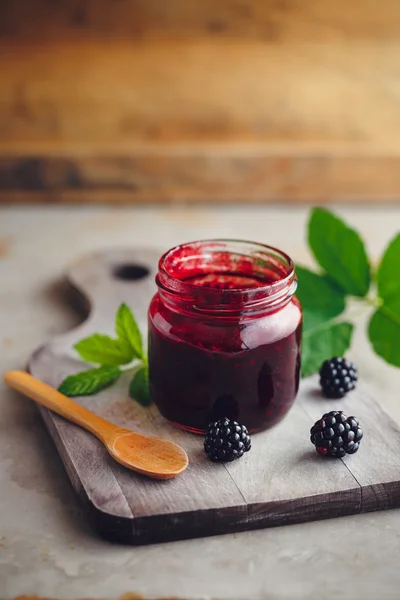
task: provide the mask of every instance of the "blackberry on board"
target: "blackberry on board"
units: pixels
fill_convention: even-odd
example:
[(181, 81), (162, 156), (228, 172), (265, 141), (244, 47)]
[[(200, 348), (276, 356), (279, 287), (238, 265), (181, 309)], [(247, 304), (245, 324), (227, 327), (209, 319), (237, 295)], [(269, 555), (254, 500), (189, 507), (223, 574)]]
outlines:
[(211, 460), (215, 462), (229, 462), (241, 457), (244, 453), (249, 451), (251, 447), (251, 440), (247, 428), (235, 421), (225, 417), (209, 424), (204, 442), (204, 450)]
[(324, 361), (319, 371), (320, 377), (320, 382), (324, 395), (329, 398), (342, 398), (350, 391), (354, 389), (358, 376), (356, 366), (346, 358), (338, 357), (334, 357), (325, 361)]
[(323, 415), (321, 419), (316, 422), (310, 431), (310, 440), (315, 446), (318, 453), (325, 456), (341, 458), (348, 454), (353, 454), (358, 451), (363, 434), (362, 430), (357, 419), (353, 416), (348, 417), (341, 411), (332, 411)]

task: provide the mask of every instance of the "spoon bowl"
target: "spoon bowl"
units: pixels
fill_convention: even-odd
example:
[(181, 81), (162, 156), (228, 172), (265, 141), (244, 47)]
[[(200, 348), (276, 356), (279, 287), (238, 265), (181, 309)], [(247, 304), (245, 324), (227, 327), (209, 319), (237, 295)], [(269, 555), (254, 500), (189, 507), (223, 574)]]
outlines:
[(168, 479), (177, 475), (184, 471), (188, 464), (188, 458), (186, 452), (178, 445), (172, 442), (155, 437), (141, 435), (128, 431), (119, 434), (110, 445), (107, 443), (107, 448), (115, 460), (127, 468), (133, 469), (137, 472), (160, 479)]
[(140, 434), (126, 429), (122, 429), (98, 416), (48, 385), (35, 378), (28, 373), (21, 371), (10, 371), (3, 376), (6, 384), (54, 412), (91, 432), (103, 443), (113, 458), (122, 465), (143, 475), (157, 479), (167, 479), (175, 477), (184, 471), (188, 465), (188, 458), (184, 449), (175, 443), (161, 438)]

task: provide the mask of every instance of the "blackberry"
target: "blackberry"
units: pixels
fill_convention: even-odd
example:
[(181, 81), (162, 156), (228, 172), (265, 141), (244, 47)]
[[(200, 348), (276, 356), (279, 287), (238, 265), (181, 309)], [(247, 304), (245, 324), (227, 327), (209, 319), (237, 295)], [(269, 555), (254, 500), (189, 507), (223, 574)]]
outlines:
[(323, 415), (321, 419), (316, 422), (310, 431), (311, 436), (310, 440), (315, 445), (317, 452), (323, 455), (341, 458), (347, 454), (353, 454), (358, 451), (361, 440), (363, 436), (363, 432), (359, 425), (358, 420), (353, 416), (348, 417), (341, 411), (332, 411)]
[(232, 461), (240, 457), (251, 448), (251, 440), (246, 427), (233, 420), (225, 417), (217, 421), (209, 424), (204, 443), (204, 450), (213, 462), (223, 461)]
[(355, 383), (358, 379), (356, 366), (345, 358), (337, 357), (332, 358), (332, 359), (324, 361), (319, 372), (320, 376), (320, 382), (324, 395), (329, 398), (343, 398), (347, 393), (355, 388)]

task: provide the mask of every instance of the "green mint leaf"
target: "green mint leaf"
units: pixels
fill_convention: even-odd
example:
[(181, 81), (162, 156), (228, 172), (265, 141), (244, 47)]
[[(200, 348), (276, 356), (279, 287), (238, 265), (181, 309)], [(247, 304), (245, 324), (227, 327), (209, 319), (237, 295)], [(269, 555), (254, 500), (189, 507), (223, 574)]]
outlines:
[(378, 293), (383, 303), (374, 313), (371, 318), (368, 329), (368, 336), (375, 352), (377, 354), (387, 362), (395, 366), (400, 367), (400, 281), (399, 273), (400, 255), (400, 234), (398, 234), (389, 244), (385, 252), (377, 272), (377, 283)]
[(336, 323), (328, 322), (305, 333), (304, 332), (302, 346), (302, 376), (304, 377), (316, 373), (320, 368), (323, 361), (334, 356), (343, 356), (350, 346), (353, 329), (353, 324), (346, 322)]
[(377, 272), (377, 283), (378, 293), (385, 303), (390, 303), (400, 298), (400, 267), (400, 232), (389, 244), (385, 251)]
[(149, 387), (148, 373), (148, 369), (147, 365), (142, 365), (137, 371), (134, 375), (132, 380), (130, 384), (129, 391), (131, 397), (138, 402), (143, 406), (148, 406), (151, 402)]
[(368, 336), (375, 352), (377, 354), (387, 362), (397, 367), (400, 367), (400, 297), (396, 297), (398, 298), (387, 304), (382, 305), (372, 316), (368, 328)]
[(303, 333), (308, 332), (320, 326), (325, 324), (327, 320), (326, 316), (321, 312), (305, 308), (303, 308)]
[(312, 211), (309, 223), (308, 238), (309, 245), (316, 259), (321, 266), (346, 294), (364, 297), (369, 290), (371, 277), (370, 268), (364, 245), (358, 233), (349, 227), (340, 219), (325, 209), (317, 208)]
[(303, 267), (296, 266), (296, 272), (298, 280), (298, 286), (296, 294), (302, 305), (304, 316), (303, 330), (307, 331), (337, 316), (343, 312), (345, 308), (345, 297), (343, 291), (331, 280), (325, 275), (319, 275)]
[(117, 380), (121, 374), (119, 367), (106, 365), (96, 369), (92, 369), (69, 376), (62, 382), (58, 389), (63, 394), (70, 397), (92, 395), (109, 386)]
[(134, 357), (142, 359), (143, 357), (143, 350), (142, 337), (137, 323), (129, 307), (125, 304), (121, 304), (116, 315), (116, 323), (115, 325), (117, 334), (119, 339), (124, 341), (129, 344), (133, 352)]
[(74, 347), (82, 358), (86, 361), (99, 364), (112, 365), (121, 365), (129, 363), (133, 360), (133, 351), (129, 344), (123, 340), (116, 340), (106, 335), (95, 334), (78, 342)]

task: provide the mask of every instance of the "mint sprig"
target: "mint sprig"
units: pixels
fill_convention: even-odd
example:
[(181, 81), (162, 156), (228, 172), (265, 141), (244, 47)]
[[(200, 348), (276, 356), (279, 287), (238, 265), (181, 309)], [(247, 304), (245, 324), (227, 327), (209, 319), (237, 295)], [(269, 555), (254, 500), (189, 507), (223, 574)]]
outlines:
[[(97, 333), (81, 340), (73, 347), (85, 361), (100, 365), (99, 367), (87, 370), (68, 377), (59, 386), (59, 391), (70, 397), (94, 394), (109, 386), (117, 380), (123, 372), (127, 371), (134, 367), (140, 367), (135, 370), (129, 389), (131, 397), (143, 405), (148, 405), (150, 401), (147, 360), (143, 347), (142, 337), (137, 323), (129, 307), (125, 304), (121, 304), (116, 314), (115, 324), (116, 338)], [(121, 370), (121, 365), (130, 365), (127, 369)]]
[(303, 307), (304, 317), (304, 326), (302, 360), (302, 375), (306, 376), (317, 372), (323, 361), (336, 355), (343, 356), (350, 346), (354, 326), (349, 322), (337, 319), (345, 310), (347, 299), (352, 296), (356, 297), (358, 301), (376, 307), (369, 324), (368, 335), (373, 348), (378, 355), (391, 364), (400, 367), (400, 279), (399, 275), (400, 255), (400, 233), (395, 237), (387, 248), (378, 268), (373, 292), (367, 297), (371, 289), (372, 279), (370, 264), (364, 243), (358, 233), (347, 225), (338, 217), (325, 209), (315, 208), (311, 213), (308, 228), (308, 241), (315, 258), (322, 270), (319, 274), (302, 267), (295, 267), (299, 283), (297, 295)]

